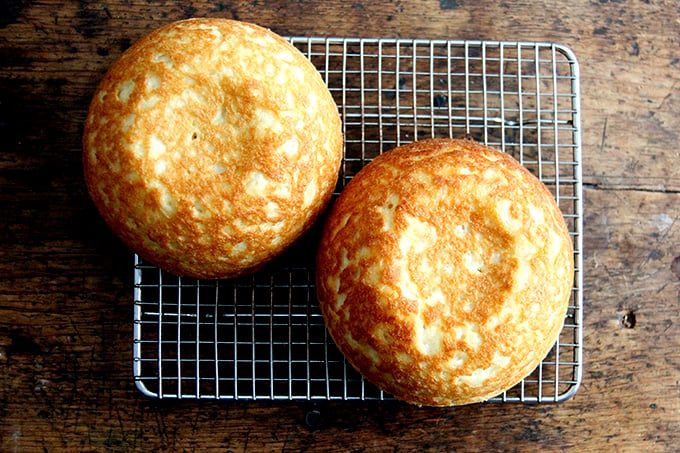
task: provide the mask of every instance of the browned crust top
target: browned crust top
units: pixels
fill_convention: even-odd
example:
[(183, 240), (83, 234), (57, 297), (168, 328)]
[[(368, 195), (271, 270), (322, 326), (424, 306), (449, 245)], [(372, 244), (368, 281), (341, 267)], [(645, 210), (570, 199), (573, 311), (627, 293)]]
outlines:
[(444, 405), (465, 404), (485, 400), (513, 386), (534, 369), (554, 344), (563, 324), (573, 281), (573, 244), (562, 215), (552, 195), (540, 181), (507, 154), (468, 140), (430, 139), (399, 147), (376, 158), (350, 182), (334, 205), (324, 229), (317, 258), (317, 293), (330, 334), (347, 359), (370, 381), (400, 399), (419, 405)]
[(316, 69), (298, 50), (276, 34), (252, 24), (223, 19), (194, 19), (167, 24), (138, 41), (113, 64), (93, 96), (84, 131), (84, 168), (87, 185), (94, 202), (109, 225), (134, 251), (173, 273), (202, 278), (230, 277), (252, 270), (279, 253), (306, 230), (328, 202), (336, 183), (342, 152), (342, 131), (336, 104)]

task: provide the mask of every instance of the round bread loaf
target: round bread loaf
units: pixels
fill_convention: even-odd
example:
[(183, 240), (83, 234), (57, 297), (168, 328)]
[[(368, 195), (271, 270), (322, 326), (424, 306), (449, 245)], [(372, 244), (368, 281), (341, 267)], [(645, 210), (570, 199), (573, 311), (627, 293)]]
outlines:
[(459, 405), (482, 401), (505, 391), (529, 374), (549, 352), (562, 329), (573, 280), (573, 244), (561, 213), (547, 187), (507, 154), (468, 140), (429, 139), (402, 146), (381, 155), (355, 175), (334, 204), (325, 225), (317, 257), (317, 293), (329, 333), (349, 362), (368, 380), (396, 397), (414, 404), (438, 406)]
[(144, 258), (173, 273), (199, 278), (226, 278), (252, 271), (284, 250), (310, 226), (329, 201), (336, 184), (342, 153), (342, 129), (336, 104), (315, 67), (296, 48), (272, 32), (252, 24), (222, 19), (195, 19), (171, 23), (140, 39), (112, 65), (93, 97), (84, 128), (84, 171), (89, 193), (105, 220), (129, 247)]

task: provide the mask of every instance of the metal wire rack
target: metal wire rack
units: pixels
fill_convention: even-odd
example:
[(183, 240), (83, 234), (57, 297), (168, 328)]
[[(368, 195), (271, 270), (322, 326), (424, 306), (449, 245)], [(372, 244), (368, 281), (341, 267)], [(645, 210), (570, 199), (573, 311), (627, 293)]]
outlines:
[[(288, 38), (315, 64), (336, 100), (342, 117), (345, 140), (344, 156), (337, 192), (366, 164), (383, 151), (422, 138), (468, 136), (509, 153), (540, 178), (553, 193), (563, 213), (574, 242), (575, 281), (564, 327), (552, 351), (533, 373), (514, 388), (491, 400), (507, 402), (557, 402), (574, 395), (582, 377), (582, 212), (579, 71), (575, 55), (563, 46), (547, 43), (469, 41), (318, 38)], [(318, 227), (281, 257), (256, 274), (232, 280), (203, 281), (173, 276), (134, 256), (134, 298), (133, 367), (135, 384), (144, 394), (157, 398), (384, 400), (392, 398), (361, 378), (345, 361), (328, 336), (316, 299), (313, 263)]]

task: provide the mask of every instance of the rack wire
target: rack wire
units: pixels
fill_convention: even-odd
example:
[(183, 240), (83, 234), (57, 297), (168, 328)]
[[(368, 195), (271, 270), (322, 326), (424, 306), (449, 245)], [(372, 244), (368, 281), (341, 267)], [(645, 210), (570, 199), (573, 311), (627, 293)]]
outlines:
[[(529, 377), (491, 402), (559, 402), (574, 395), (582, 378), (582, 214), (579, 70), (575, 55), (565, 46), (547, 43), (435, 40), (411, 40), (295, 37), (287, 38), (315, 64), (337, 102), (342, 117), (345, 142), (344, 157), (336, 193), (366, 164), (385, 150), (422, 138), (467, 136), (510, 154), (542, 180), (558, 202), (574, 242), (575, 279), (564, 327), (552, 351)], [(314, 282), (314, 244), (318, 237), (318, 226), (285, 254), (254, 275), (229, 280), (205, 281), (176, 277), (134, 256), (134, 289), (133, 372), (136, 385), (146, 395), (159, 398), (258, 399), (388, 400), (392, 398), (366, 381), (346, 362), (328, 335), (317, 303)]]

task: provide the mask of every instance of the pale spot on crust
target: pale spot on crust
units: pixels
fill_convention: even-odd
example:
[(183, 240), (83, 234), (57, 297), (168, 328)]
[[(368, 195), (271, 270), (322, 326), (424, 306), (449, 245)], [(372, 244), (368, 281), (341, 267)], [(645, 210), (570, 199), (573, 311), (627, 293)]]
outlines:
[(399, 202), (399, 195), (395, 193), (391, 193), (387, 198), (385, 205), (376, 208), (379, 213), (383, 216), (383, 231), (392, 231), (394, 228), (394, 221), (395, 211), (397, 206)]
[(484, 172), (483, 177), (484, 179), (491, 180), (495, 179), (497, 175), (497, 171), (492, 168), (489, 168)]
[(157, 190), (159, 194), (159, 202), (162, 213), (169, 217), (173, 216), (176, 212), (177, 202), (173, 196), (169, 192), (166, 186), (161, 183), (157, 181), (151, 181), (149, 186)]
[(293, 55), (288, 51), (286, 49), (275, 54), (275, 58), (280, 61), (284, 61), (288, 62), (293, 61)]
[(226, 124), (227, 112), (225, 107), (220, 107), (215, 115), (212, 120), (213, 123), (218, 125), (222, 125)]
[(127, 103), (135, 87), (135, 82), (132, 80), (128, 80), (121, 83), (118, 87), (117, 95), (119, 100), (124, 103)]
[(511, 209), (513, 203), (511, 200), (503, 199), (498, 201), (496, 207), (496, 213), (502, 225), (510, 232), (515, 232), (522, 228), (522, 222), (513, 215)]
[(467, 235), (469, 231), (469, 223), (466, 222), (456, 226), (454, 230), (454, 233), (459, 237), (463, 237)]
[(356, 341), (352, 336), (351, 332), (348, 330), (344, 337), (347, 342), (356, 350), (361, 350), (363, 354), (367, 356), (372, 361), (374, 365), (380, 364), (382, 361), (382, 359), (374, 348), (366, 344), (362, 344)]
[(441, 289), (437, 288), (432, 293), (426, 300), (425, 303), (430, 306), (433, 306), (446, 303), (445, 302), (445, 296)]
[(402, 297), (413, 300), (418, 300), (420, 292), (418, 287), (411, 277), (408, 268), (402, 267), (400, 275), (400, 280), (398, 286)]
[(396, 352), (395, 356), (398, 361), (404, 364), (408, 365), (412, 363), (413, 363), (413, 357), (410, 355), (406, 353), (402, 352)]
[(184, 108), (187, 104), (186, 100), (179, 96), (175, 95), (170, 98), (167, 108), (171, 110)]
[(225, 172), (227, 167), (223, 164), (221, 163), (217, 163), (212, 166), (212, 171), (217, 174), (221, 174)]
[(206, 218), (210, 216), (211, 212), (207, 208), (201, 201), (196, 198), (195, 198), (191, 201), (193, 201), (192, 212), (195, 217), (200, 218)]
[(253, 224), (249, 221), (245, 223), (241, 218), (237, 218), (232, 221), (234, 225), (240, 232), (248, 234), (259, 231), (260, 229), (259, 225)]
[(350, 263), (350, 261), (348, 258), (348, 251), (347, 249), (343, 247), (340, 251), (340, 266), (339, 273), (342, 273), (343, 270), (347, 268), (347, 267)]
[(153, 95), (143, 99), (139, 102), (139, 109), (144, 110), (152, 108), (161, 100), (161, 97), (157, 95)]
[(489, 161), (494, 162), (502, 158), (503, 155), (499, 153), (480, 153), (480, 156)]
[(273, 192), (274, 195), (278, 197), (287, 198), (291, 195), (290, 186), (286, 184), (280, 184), (275, 187), (275, 188)]
[(370, 248), (371, 247), (363, 246), (357, 252), (355, 256), (355, 261), (359, 261), (364, 258), (372, 256), (372, 252)]
[(273, 64), (269, 63), (264, 66), (264, 71), (266, 75), (271, 77), (275, 72), (276, 70)]
[(287, 156), (291, 158), (297, 157), (299, 153), (299, 143), (297, 139), (293, 138), (283, 143), (278, 149), (282, 153)]
[(156, 159), (165, 153), (167, 149), (165, 143), (161, 140), (155, 135), (152, 135), (149, 140), (149, 157), (152, 159)]
[(331, 239), (331, 240), (335, 239), (335, 238), (340, 231), (346, 227), (348, 222), (352, 215), (351, 211), (350, 213), (348, 213), (344, 214), (340, 221), (337, 225), (337, 227), (332, 230)]
[(457, 326), (453, 327), (454, 332), (457, 340), (461, 339), (469, 346), (475, 351), (479, 349), (482, 343), (482, 338), (479, 332), (479, 327), (477, 323), (470, 322), (466, 322), (461, 326)]
[(471, 273), (479, 273), (484, 267), (484, 263), (478, 255), (471, 251), (467, 251), (463, 257), (464, 264), (467, 270)]
[(504, 356), (497, 351), (496, 350), (492, 359), (492, 363), (502, 368), (504, 368), (508, 366), (512, 358), (508, 356)]
[(165, 53), (157, 53), (152, 57), (151, 61), (155, 63), (165, 63), (168, 67), (172, 67), (172, 62), (170, 56)]
[(299, 82), (303, 82), (305, 77), (305, 74), (302, 70), (302, 69), (297, 66), (291, 66), (290, 68), (291, 74), (292, 72), (293, 79)]
[(519, 258), (524, 260), (528, 260), (532, 258), (537, 254), (538, 250), (537, 246), (528, 238), (524, 235), (519, 235), (516, 240), (514, 248), (514, 254)]
[(131, 149), (133, 153), (136, 157), (141, 158), (146, 154), (146, 150), (141, 141), (136, 141), (131, 145)]
[(161, 79), (157, 74), (150, 72), (146, 74), (145, 82), (145, 86), (147, 90), (151, 91), (159, 88), (161, 84)]
[(186, 100), (190, 100), (200, 104), (204, 104), (207, 102), (205, 98), (198, 92), (194, 89), (188, 88), (182, 92), (182, 98)]
[(545, 219), (543, 211), (532, 204), (529, 204), (528, 207), (529, 213), (532, 219), (538, 224), (543, 224), (545, 221)]
[(365, 354), (369, 357), (373, 365), (379, 365), (382, 361), (382, 359), (376, 350), (370, 346), (366, 345), (364, 345), (363, 350)]
[(427, 186), (432, 186), (433, 182), (432, 176), (428, 173), (424, 171), (416, 171), (411, 175), (414, 179), (423, 184)]
[(277, 132), (281, 130), (281, 125), (276, 115), (271, 111), (264, 108), (258, 107), (254, 109), (252, 124), (253, 132), (256, 137), (261, 138), (269, 131), (273, 132)]
[(336, 310), (340, 310), (347, 298), (347, 294), (345, 293), (341, 293), (337, 295), (334, 306)]
[(167, 167), (167, 161), (163, 160), (164, 159), (160, 159), (156, 161), (154, 168), (156, 174), (160, 175), (164, 173), (166, 171)]
[(514, 275), (514, 279), (516, 290), (520, 290), (527, 287), (532, 274), (532, 269), (530, 264), (523, 260), (520, 260), (517, 265), (515, 269)]
[(92, 164), (96, 164), (98, 157), (97, 155), (98, 151), (94, 146), (90, 146), (88, 153), (89, 158)]
[(459, 376), (456, 379), (456, 385), (461, 385), (465, 384), (474, 387), (481, 387), (487, 379), (488, 379), (497, 373), (495, 371), (497, 367), (495, 365), (491, 365), (491, 366), (485, 369), (480, 368), (473, 371), (472, 374)]
[(327, 285), (327, 286), (333, 293), (337, 293), (339, 292), (340, 284), (340, 280), (338, 277), (334, 276), (329, 276), (326, 281)]
[(186, 63), (182, 63), (180, 66), (180, 70), (186, 73), (194, 73), (198, 72), (198, 70), (194, 65)]
[(113, 159), (109, 161), (108, 160), (107, 165), (108, 171), (115, 174), (120, 173), (122, 168), (121, 167), (121, 163), (119, 159)]
[(268, 202), (265, 208), (266, 213), (269, 219), (270, 218), (275, 218), (279, 216), (280, 212), (280, 207), (278, 203), (274, 202)]
[(366, 283), (371, 284), (379, 284), (381, 277), (381, 267), (376, 265), (372, 265), (367, 267), (364, 274), (363, 278)]
[(260, 196), (265, 194), (271, 182), (264, 174), (258, 171), (253, 171), (255, 172), (251, 172), (246, 184), (246, 191), (249, 195), (256, 196)]
[(307, 114), (311, 116), (313, 116), (317, 110), (317, 106), (318, 98), (316, 94), (317, 93), (311, 92), (310, 93), (308, 97), (308, 101)]
[(286, 227), (287, 223), (284, 219), (273, 224), (272, 229), (276, 232), (278, 233), (279, 232)]
[(483, 385), (485, 381), (496, 376), (502, 368), (505, 368), (510, 362), (510, 357), (503, 356), (496, 351), (492, 359), (492, 363), (489, 367), (476, 369), (469, 375), (460, 376), (456, 378), (456, 385), (466, 384), (472, 387), (479, 387)]
[(420, 300), (421, 293), (419, 287), (413, 279), (409, 267), (409, 263), (417, 260), (417, 265), (420, 269), (429, 265), (421, 256), (422, 252), (430, 248), (436, 243), (437, 237), (437, 232), (435, 227), (428, 222), (424, 222), (413, 216), (404, 215), (403, 219), (406, 225), (401, 231), (398, 237), (398, 244), (403, 258), (397, 262), (400, 277), (398, 283), (398, 287), (401, 292), (401, 296), (413, 300)]
[(239, 254), (245, 251), (246, 250), (248, 245), (247, 242), (243, 241), (234, 245), (233, 250), (234, 253)]
[(206, 25), (201, 25), (197, 28), (204, 30), (209, 31), (212, 36), (214, 37), (213, 41), (218, 42), (222, 41), (223, 37), (222, 33), (220, 31), (217, 27)]
[(105, 186), (102, 184), (100, 184), (96, 186), (99, 194), (105, 205), (110, 205), (111, 203), (110, 197), (108, 195)]
[(552, 260), (556, 259), (559, 256), (562, 245), (562, 239), (560, 235), (555, 232), (551, 230), (549, 236), (547, 246), (547, 256)]
[(306, 206), (311, 204), (314, 200), (317, 194), (318, 188), (317, 184), (315, 181), (311, 181), (310, 183), (305, 190), (304, 195), (304, 205)]
[(121, 131), (123, 132), (127, 132), (127, 131), (131, 126), (134, 122), (136, 118), (136, 114), (132, 113), (127, 115), (126, 116), (121, 125)]
[(275, 77), (275, 79), (276, 83), (281, 85), (285, 84), (288, 80), (288, 78), (284, 72), (283, 71), (279, 71)]
[(458, 368), (463, 366), (467, 362), (469, 355), (463, 351), (456, 351), (453, 357), (447, 362), (447, 366), (452, 369)]
[(421, 253), (437, 241), (437, 230), (431, 223), (424, 222), (413, 216), (405, 216), (404, 218), (406, 225), (399, 238), (399, 245), (403, 254), (407, 255), (409, 252), (414, 253)]
[(160, 201), (161, 203), (161, 207), (163, 211), (166, 215), (171, 216), (175, 214), (176, 210), (176, 201), (167, 191), (163, 191), (161, 195)]
[(415, 332), (417, 344), (420, 351), (424, 354), (431, 355), (439, 353), (441, 350), (445, 334), (440, 321), (431, 322), (427, 325), (424, 324), (423, 316), (420, 316), (415, 319)]

